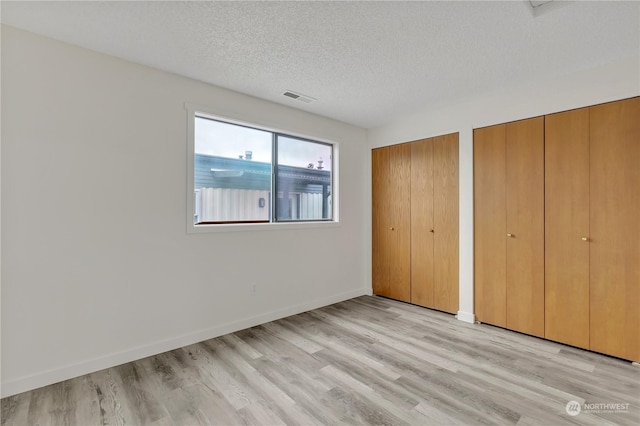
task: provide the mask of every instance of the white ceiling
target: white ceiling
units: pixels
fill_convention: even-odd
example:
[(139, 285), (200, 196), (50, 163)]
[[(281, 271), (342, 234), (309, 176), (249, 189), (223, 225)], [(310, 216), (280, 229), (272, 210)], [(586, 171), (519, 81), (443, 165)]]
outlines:
[[(383, 125), (402, 115), (435, 105), (454, 102), (524, 82), (540, 80), (640, 55), (640, 2), (554, 2), (538, 7), (535, 13), (528, 1), (486, 2), (355, 2), (175, 2), (171, 1), (95, 2), (22, 2), (1, 1), (1, 22), (56, 39), (367, 128)], [(317, 99), (315, 103), (308, 104), (282, 96), (284, 90), (292, 90)]]

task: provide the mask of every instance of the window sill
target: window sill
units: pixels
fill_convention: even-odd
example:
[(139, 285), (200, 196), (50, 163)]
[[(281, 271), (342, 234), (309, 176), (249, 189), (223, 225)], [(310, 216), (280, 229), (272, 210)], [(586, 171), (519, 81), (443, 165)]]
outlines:
[(187, 229), (188, 234), (214, 233), (221, 232), (271, 231), (286, 230), (297, 230), (319, 228), (331, 228), (340, 226), (340, 222), (336, 221), (311, 221), (307, 222), (286, 222), (242, 224), (210, 224), (196, 225), (190, 224)]

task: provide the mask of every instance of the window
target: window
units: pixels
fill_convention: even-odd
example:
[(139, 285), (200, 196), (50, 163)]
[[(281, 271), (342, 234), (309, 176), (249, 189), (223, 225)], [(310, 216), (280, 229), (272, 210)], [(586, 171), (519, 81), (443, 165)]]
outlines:
[(276, 156), (277, 160), (275, 167), (275, 187), (278, 195), (275, 212), (277, 221), (314, 220), (328, 220), (332, 219), (331, 198), (331, 187), (332, 145), (301, 139), (279, 134), (274, 134)]
[(333, 195), (334, 185), (334, 144), (254, 127), (243, 123), (233, 122), (190, 110), (191, 130), (192, 161), (189, 168), (193, 185), (189, 190), (193, 197), (190, 201), (193, 215), (192, 225), (196, 228), (208, 225), (235, 224), (310, 222), (334, 221)]

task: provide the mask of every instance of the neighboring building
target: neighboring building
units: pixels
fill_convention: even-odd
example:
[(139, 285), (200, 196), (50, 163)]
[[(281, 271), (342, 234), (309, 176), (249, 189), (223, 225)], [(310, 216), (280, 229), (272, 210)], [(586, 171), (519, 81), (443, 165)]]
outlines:
[[(195, 153), (194, 164), (195, 179), (194, 184), (196, 199), (194, 223), (269, 221), (271, 209), (269, 203), (272, 185), (271, 178), (271, 164), (243, 159), (236, 159)], [(279, 165), (277, 172), (277, 184), (278, 196), (277, 217), (279, 221), (294, 220), (319, 220), (331, 218), (331, 171), (325, 170)]]

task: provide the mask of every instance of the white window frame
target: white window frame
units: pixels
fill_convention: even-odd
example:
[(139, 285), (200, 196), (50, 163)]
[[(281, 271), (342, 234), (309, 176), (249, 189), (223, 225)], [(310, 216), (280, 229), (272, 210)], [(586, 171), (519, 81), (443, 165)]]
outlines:
[[(249, 117), (245, 117), (240, 114), (224, 111), (218, 111), (214, 108), (186, 103), (187, 117), (187, 196), (186, 225), (187, 233), (192, 234), (214, 232), (249, 231), (299, 229), (335, 227), (340, 226), (339, 215), (339, 169), (340, 165), (339, 156), (339, 142), (312, 135), (303, 134), (293, 131), (279, 128)], [(195, 154), (195, 122), (196, 116), (271, 132), (328, 144), (332, 146), (332, 185), (331, 189), (332, 197), (332, 219), (328, 220), (271, 222), (267, 223), (244, 223), (194, 224), (195, 208), (194, 158)], [(277, 159), (272, 159), (273, 163)]]

